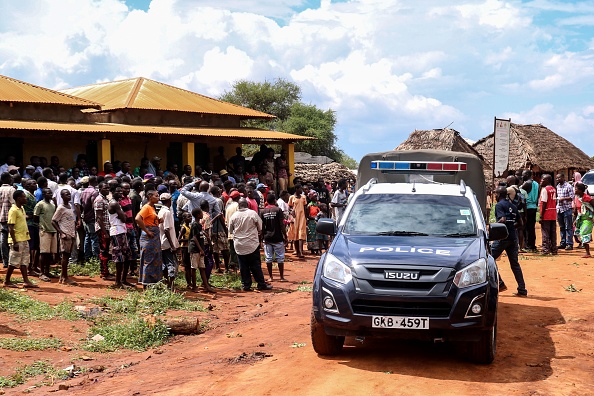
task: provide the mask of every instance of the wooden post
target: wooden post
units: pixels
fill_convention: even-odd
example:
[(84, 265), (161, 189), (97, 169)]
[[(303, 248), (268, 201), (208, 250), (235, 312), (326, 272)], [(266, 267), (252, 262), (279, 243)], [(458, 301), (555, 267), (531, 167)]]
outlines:
[(111, 143), (109, 139), (102, 139), (99, 143), (97, 147), (98, 151), (98, 162), (97, 166), (99, 171), (103, 171), (103, 164), (107, 161), (111, 161)]
[(186, 142), (182, 143), (182, 159), (183, 163), (182, 167), (186, 165), (190, 165), (192, 169), (192, 173), (191, 174), (195, 176), (194, 174), (195, 170), (194, 171), (195, 165), (195, 152), (194, 143), (192, 142)]
[(295, 149), (294, 151), (295, 146), (294, 143), (290, 142), (292, 143), (283, 143), (283, 149), (286, 150), (287, 154), (287, 162), (289, 166), (289, 173), (293, 176), (289, 176), (289, 180), (288, 184), (289, 186), (293, 186), (293, 180), (295, 172)]

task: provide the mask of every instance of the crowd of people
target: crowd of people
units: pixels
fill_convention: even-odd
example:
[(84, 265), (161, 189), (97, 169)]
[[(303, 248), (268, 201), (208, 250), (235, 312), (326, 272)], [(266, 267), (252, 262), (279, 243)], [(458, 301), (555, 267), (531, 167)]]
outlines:
[[(101, 278), (113, 281), (115, 287), (136, 287), (135, 283), (144, 287), (164, 281), (172, 288), (181, 264), (189, 290), (198, 292), (198, 274), (204, 292), (216, 292), (209, 282), (212, 272), (239, 271), (243, 291), (252, 290), (252, 278), (259, 290), (269, 290), (274, 279), (273, 262), (277, 262), (279, 282), (286, 281), (284, 267), (286, 250), (293, 251), (297, 259), (303, 258), (307, 248), (311, 255), (318, 255), (329, 246), (327, 236), (316, 233), (316, 222), (325, 217), (341, 218), (350, 192), (346, 178), (328, 184), (321, 178), (315, 183), (303, 183), (295, 177), (293, 189), (288, 188), (289, 171), (285, 152), (275, 159), (274, 150), (263, 146), (250, 161), (246, 161), (239, 147), (234, 156), (226, 160), (223, 147), (206, 168), (186, 166), (178, 174), (178, 166), (172, 163), (162, 170), (160, 157), (143, 158), (135, 169), (126, 161), (104, 162), (102, 172), (87, 166), (85, 155), (80, 155), (72, 167), (61, 166), (57, 157), (52, 157), (49, 165), (40, 157), (31, 157), (29, 166), (17, 166), (12, 156), (0, 168), (0, 210), (2, 261), (7, 270), (4, 287), (18, 287), (10, 280), (14, 270), (20, 269), (25, 287), (39, 287), (29, 279), (33, 276), (46, 283), (57, 277), (62, 284), (77, 285), (77, 281), (68, 273), (69, 265), (76, 263), (83, 265), (93, 259), (99, 260)], [(261, 266), (260, 250), (264, 252), (268, 278), (265, 279)], [(49, 269), (59, 263), (59, 276)], [(115, 262), (115, 273), (111, 273), (108, 262)]]
[[(592, 234), (594, 211), (592, 199), (587, 192), (587, 186), (581, 182), (581, 173), (574, 172), (572, 183), (567, 182), (564, 174), (556, 174), (554, 183), (552, 174), (543, 174), (539, 184), (534, 178), (531, 170), (523, 170), (509, 175), (505, 182), (500, 182), (495, 191), (497, 202), (495, 208), (495, 217), (498, 222), (505, 223), (508, 229), (508, 239), (492, 242), (492, 255), (496, 259), (505, 251), (518, 286), (517, 296), (527, 296), (527, 291), (518, 257), (519, 252), (526, 253), (537, 253), (535, 227), (539, 213), (542, 240), (540, 253), (544, 255), (557, 255), (560, 250), (571, 251), (576, 247), (584, 250), (583, 258), (591, 258), (590, 245)], [(500, 277), (500, 292), (508, 288)], [(557, 232), (559, 232), (559, 242), (557, 242)]]

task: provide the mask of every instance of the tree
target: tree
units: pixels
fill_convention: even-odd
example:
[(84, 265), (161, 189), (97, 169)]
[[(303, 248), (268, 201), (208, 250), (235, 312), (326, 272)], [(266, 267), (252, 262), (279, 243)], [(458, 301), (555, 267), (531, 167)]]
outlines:
[[(292, 82), (279, 78), (273, 82), (265, 81), (261, 83), (242, 80), (233, 83), (230, 91), (226, 91), (218, 99), (277, 116), (276, 120), (249, 120), (244, 122), (243, 126), (256, 127), (276, 130), (303, 136), (312, 137), (316, 139), (296, 142), (296, 151), (303, 151), (315, 156), (324, 155), (351, 168), (356, 168), (356, 162), (342, 151), (336, 144), (337, 137), (334, 131), (337, 121), (335, 113), (331, 108), (325, 111), (318, 108), (314, 105), (305, 104), (301, 102), (301, 88)], [(247, 145), (245, 155), (258, 150), (258, 146)]]
[[(278, 77), (273, 83), (266, 81), (262, 83), (240, 80), (233, 83), (231, 91), (226, 91), (219, 99), (223, 101), (229, 102), (276, 116), (278, 120), (283, 121), (289, 117), (291, 106), (300, 101), (301, 95), (301, 89), (298, 85)], [(249, 126), (261, 125), (263, 127), (269, 127), (271, 121), (267, 120), (259, 120), (255, 122), (251, 122)]]
[(308, 105), (301, 103), (297, 103), (290, 107), (290, 116), (286, 120), (279, 123), (278, 129), (285, 132), (303, 136), (313, 137), (316, 140), (307, 140), (296, 142), (296, 150), (306, 152), (314, 156), (325, 155), (335, 160), (339, 160), (340, 151), (336, 146), (336, 137), (334, 130), (337, 121), (334, 111), (330, 109), (325, 111), (319, 109), (314, 105)]

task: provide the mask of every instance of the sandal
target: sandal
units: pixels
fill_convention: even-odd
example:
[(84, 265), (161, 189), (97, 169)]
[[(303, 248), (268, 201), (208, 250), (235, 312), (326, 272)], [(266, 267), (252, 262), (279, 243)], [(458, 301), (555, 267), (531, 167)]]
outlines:
[(39, 286), (32, 283), (26, 283), (22, 286), (25, 288), (39, 288)]
[(51, 282), (51, 279), (45, 275), (43, 275), (43, 274), (39, 276), (39, 279), (42, 281), (47, 282)]
[(583, 255), (585, 256), (581, 256), (581, 258), (590, 258), (593, 256), (589, 255)]
[(3, 287), (8, 288), (18, 288), (18, 286), (16, 284), (12, 283), (5, 283), (4, 282)]

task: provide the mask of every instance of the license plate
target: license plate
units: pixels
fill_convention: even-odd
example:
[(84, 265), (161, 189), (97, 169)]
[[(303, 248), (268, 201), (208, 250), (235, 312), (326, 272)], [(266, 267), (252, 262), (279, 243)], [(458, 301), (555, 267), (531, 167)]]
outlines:
[(429, 317), (408, 317), (386, 316), (372, 316), (372, 328), (383, 328), (406, 329), (429, 329)]

